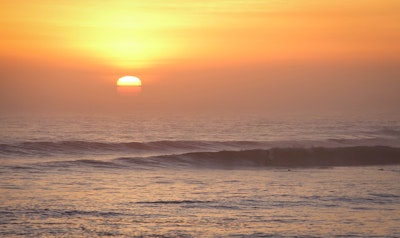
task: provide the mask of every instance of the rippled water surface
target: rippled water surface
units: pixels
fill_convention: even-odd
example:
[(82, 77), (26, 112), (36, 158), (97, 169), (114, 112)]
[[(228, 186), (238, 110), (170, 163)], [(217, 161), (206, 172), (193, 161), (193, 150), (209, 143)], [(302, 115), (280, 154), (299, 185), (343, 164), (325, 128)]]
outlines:
[(312, 169), (289, 169), (215, 170), (206, 169), (194, 170), (171, 170), (167, 169), (139, 170), (92, 168), (50, 170), (45, 173), (32, 169), (28, 171), (23, 170), (12, 173), (1, 171), (1, 195), (0, 220), (2, 236), (95, 236), (110, 235), (131, 237), (132, 236), (239, 236), (335, 236), (384, 237), (400, 235), (400, 186), (397, 182), (400, 178), (400, 166), (386, 166), (382, 167), (367, 167)]
[(161, 117), (134, 116), (124, 117), (89, 116), (69, 117), (22, 117), (0, 116), (0, 237), (94, 237), (105, 236), (128, 237), (388, 237), (400, 237), (400, 119), (368, 119), (314, 118), (309, 121), (291, 117), (281, 120), (260, 117), (249, 118)]

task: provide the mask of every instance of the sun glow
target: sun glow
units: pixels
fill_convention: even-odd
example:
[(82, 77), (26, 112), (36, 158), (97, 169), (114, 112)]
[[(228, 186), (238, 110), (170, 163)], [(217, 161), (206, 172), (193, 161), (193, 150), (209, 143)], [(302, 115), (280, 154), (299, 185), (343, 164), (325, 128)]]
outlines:
[[(246, 62), (289, 59), (314, 59), (366, 58), (375, 59), (379, 56), (397, 59), (399, 54), (398, 40), (400, 36), (398, 10), (400, 6), (399, 0), (374, 0), (368, 1), (352, 0), (346, 1), (328, 0), (316, 5), (315, 0), (293, 1), (261, 1), (257, 0), (243, 1), (184, 1), (180, 0), (164, 1), (159, 0), (149, 1), (130, 0), (106, 1), (49, 1), (3, 0), (0, 10), (0, 51), (2, 56), (18, 57), (32, 59), (40, 58), (50, 60), (71, 58), (74, 63), (93, 62), (123, 70), (132, 69), (147, 69), (163, 65), (187, 63), (189, 59), (196, 64), (200, 62)], [(349, 16), (352, 20), (346, 21)]]

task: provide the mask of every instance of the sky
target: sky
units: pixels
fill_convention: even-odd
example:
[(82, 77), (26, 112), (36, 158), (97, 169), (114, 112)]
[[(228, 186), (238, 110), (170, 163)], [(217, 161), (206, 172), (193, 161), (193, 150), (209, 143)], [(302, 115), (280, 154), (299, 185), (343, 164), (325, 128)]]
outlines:
[[(265, 113), (301, 111), (396, 111), (400, 102), (400, 5), (399, 0), (227, 0), (203, 1), (165, 0), (137, 1), (133, 0), (97, 1), (4, 0), (0, 5), (0, 112), (38, 112), (57, 111), (130, 112), (134, 113), (155, 112), (204, 112)], [(119, 94), (116, 85), (118, 78), (126, 75), (133, 75), (143, 80), (140, 92), (130, 96)]]

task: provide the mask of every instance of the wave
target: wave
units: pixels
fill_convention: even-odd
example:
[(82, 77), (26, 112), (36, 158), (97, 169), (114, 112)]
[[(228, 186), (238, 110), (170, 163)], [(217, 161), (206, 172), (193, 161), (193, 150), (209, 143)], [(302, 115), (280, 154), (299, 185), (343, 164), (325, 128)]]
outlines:
[(257, 148), (263, 145), (263, 142), (249, 141), (225, 141), (221, 142), (215, 141), (162, 141), (140, 142), (133, 142), (111, 143), (102, 142), (80, 141), (62, 141), (58, 142), (42, 141), (36, 142), (27, 142), (4, 144), (0, 144), (0, 155), (36, 156), (69, 155), (102, 154), (124, 153), (137, 154), (162, 154), (166, 152), (183, 152), (209, 150), (215, 150), (241, 148)]
[(289, 168), (297, 168), (355, 166), (391, 165), (400, 164), (400, 148), (383, 146), (356, 146), (354, 147), (323, 147), (301, 148), (278, 148), (262, 149), (240, 150), (228, 150), (209, 152), (194, 152), (153, 156), (146, 156), (120, 157), (110, 160), (88, 159), (81, 159), (65, 161), (47, 161), (15, 166), (15, 169), (28, 168), (36, 169), (61, 168), (88, 168), (115, 169), (144, 169), (165, 168), (169, 169), (190, 168), (236, 169), (237, 168), (274, 168), (278, 167)]
[(47, 156), (68, 155), (74, 156), (89, 155), (139, 155), (143, 156), (172, 154), (192, 152), (209, 152), (247, 150), (257, 149), (288, 148), (298, 147), (301, 148), (327, 147), (377, 146), (400, 147), (400, 140), (381, 139), (331, 139), (320, 141), (161, 141), (139, 142), (106, 142), (84, 141), (61, 141), (57, 142), (47, 141), (31, 141), (16, 143), (0, 144), (0, 156), (43, 157)]
[(400, 148), (396, 148), (383, 146), (358, 146), (356, 147), (345, 147), (327, 148), (323, 147), (307, 148), (280, 148), (233, 151), (203, 152), (198, 152), (179, 154), (148, 157), (119, 158), (116, 160), (135, 166), (178, 167), (182, 166), (216, 168), (258, 167), (324, 167), (347, 166), (360, 166), (400, 164)]

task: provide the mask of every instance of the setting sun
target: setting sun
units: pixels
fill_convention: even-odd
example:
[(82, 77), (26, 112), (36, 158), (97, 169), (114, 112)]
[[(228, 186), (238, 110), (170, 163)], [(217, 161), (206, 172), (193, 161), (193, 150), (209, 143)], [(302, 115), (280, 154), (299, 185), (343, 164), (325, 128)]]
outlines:
[(137, 94), (141, 92), (141, 88), (142, 84), (140, 79), (136, 77), (132, 76), (124, 76), (120, 78), (119, 78), (117, 82), (117, 89), (119, 94), (125, 96), (132, 96)]
[(120, 87), (140, 87), (142, 84), (140, 79), (136, 77), (132, 76), (126, 76), (119, 78), (117, 82), (117, 86)]

